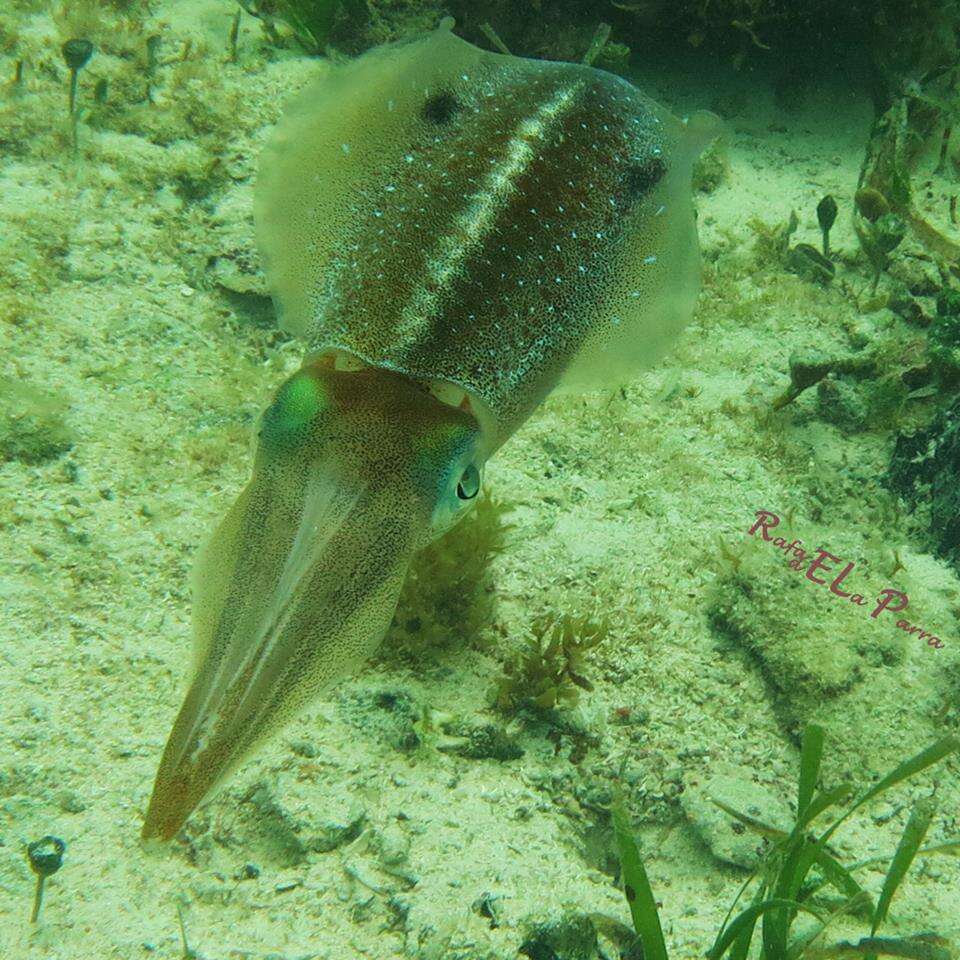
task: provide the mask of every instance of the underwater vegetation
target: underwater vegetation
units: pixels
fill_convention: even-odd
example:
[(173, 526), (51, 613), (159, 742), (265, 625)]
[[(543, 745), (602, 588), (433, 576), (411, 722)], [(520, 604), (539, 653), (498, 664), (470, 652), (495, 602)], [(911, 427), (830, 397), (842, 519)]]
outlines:
[[(712, 766), (728, 750), (752, 751), (746, 775), (762, 778), (772, 767), (767, 752), (787, 743), (821, 705), (832, 706), (831, 739), (850, 727), (853, 746), (833, 756), (838, 776), (850, 769), (860, 779), (889, 763), (895, 738), (909, 739), (909, 714), (926, 712), (948, 726), (956, 723), (956, 674), (952, 701), (931, 705), (900, 677), (918, 671), (926, 649), (917, 653), (901, 634), (880, 635), (846, 615), (826, 592), (780, 584), (766, 572), (767, 558), (730, 555), (717, 577), (715, 594), (692, 580), (686, 597), (633, 556), (624, 564), (623, 589), (602, 599), (629, 609), (629, 626), (615, 643), (598, 615), (577, 615), (587, 603), (568, 601), (565, 591), (582, 592), (597, 568), (570, 562), (557, 586), (543, 586), (560, 563), (543, 551), (564, 547), (548, 527), (560, 515), (572, 541), (583, 528), (644, 541), (646, 514), (666, 527), (685, 515), (682, 490), (661, 497), (655, 488), (669, 483), (670, 476), (642, 478), (656, 421), (669, 418), (674, 426), (654, 455), (695, 482), (697, 472), (718, 471), (718, 485), (767, 494), (785, 474), (799, 516), (816, 513), (824, 543), (884, 563), (884, 574), (902, 563), (917, 571), (894, 520), (879, 522), (869, 472), (881, 470), (863, 451), (893, 446), (892, 429), (904, 444), (892, 460), (913, 505), (919, 544), (958, 564), (958, 273), (948, 225), (924, 206), (926, 179), (935, 160), (919, 148), (943, 142), (946, 175), (953, 177), (956, 144), (946, 135), (951, 120), (951, 77), (920, 75), (884, 82), (885, 96), (902, 102), (869, 147), (885, 157), (856, 190), (855, 177), (813, 172), (794, 221), (787, 206), (762, 209), (753, 250), (743, 230), (710, 262), (710, 298), (694, 340), (718, 343), (729, 370), (690, 367), (672, 376), (648, 407), (646, 381), (600, 393), (579, 406), (561, 399), (547, 411), (544, 426), (519, 439), (521, 453), (506, 450), (494, 490), (523, 494), (514, 536), (502, 505), (465, 469), (454, 481), (470, 495), (473, 510), (446, 534), (413, 555), (390, 630), (403, 660), (398, 671), (429, 684), (444, 671), (453, 676), (444, 694), (464, 716), (433, 708), (437, 695), (411, 696), (391, 677), (383, 686), (361, 681), (327, 703), (333, 721), (345, 720), (344, 753), (331, 732), (316, 735), (321, 746), (278, 739), (267, 762), (279, 783), (243, 792), (248, 770), (236, 776), (237, 787), (190, 819), (166, 854), (143, 868), (150, 885), (169, 897), (170, 884), (185, 882), (199, 915), (191, 919), (192, 945), (199, 925), (232, 922), (252, 903), (277, 919), (276, 940), (299, 924), (294, 955), (307, 955), (314, 946), (304, 928), (334, 929), (339, 917), (362, 944), (439, 960), (487, 960), (487, 945), (436, 947), (427, 930), (448, 909), (461, 930), (481, 926), (503, 941), (489, 955), (514, 955), (518, 943), (535, 960), (595, 957), (596, 925), (581, 915), (565, 923), (568, 938), (542, 916), (529, 926), (527, 916), (542, 907), (565, 903), (553, 878), (566, 869), (574, 880), (583, 868), (578, 833), (606, 829), (604, 803), (621, 749), (636, 757), (630, 784), (646, 792), (633, 815), (649, 826), (683, 824), (683, 783), (700, 763)], [(69, 190), (80, 224), (63, 229), (68, 202), (47, 216), (7, 221), (16, 240), (0, 251), (0, 272), (15, 279), (24, 295), (0, 292), (3, 332), (45, 343), (76, 304), (76, 336), (50, 350), (63, 374), (49, 378), (46, 362), (24, 364), (24, 373), (44, 388), (27, 396), (0, 383), (0, 459), (11, 476), (28, 476), (54, 507), (75, 498), (96, 503), (98, 488), (59, 475), (117, 472), (116, 500), (103, 501), (116, 546), (99, 537), (74, 566), (91, 580), (71, 610), (66, 642), (88, 643), (98, 628), (112, 645), (132, 620), (85, 614), (84, 604), (104, 604), (97, 558), (127, 547), (126, 531), (143, 529), (137, 553), (163, 564), (161, 572), (117, 551), (117, 568), (159, 589), (138, 602), (157, 604), (157, 620), (175, 602), (179, 615), (175, 630), (185, 635), (185, 570), (210, 490), (238, 490), (252, 420), (269, 384), (292, 373), (290, 333), (250, 329), (254, 306), (264, 328), (275, 323), (243, 206), (253, 176), (255, 146), (276, 112), (279, 91), (298, 86), (327, 67), (301, 56), (329, 50), (336, 57), (406, 33), (410, 22), (432, 27), (439, 8), (428, 3), (238, 4), (233, 36), (226, 29), (206, 44), (184, 39), (176, 19), (156, 31), (139, 4), (101, 6), (87, 26), (75, 17), (45, 34), (9, 29), (9, 10), (0, 11), (8, 74), (1, 79), (0, 146), (14, 170), (3, 187), (39, 168), (38, 157), (53, 163), (56, 183), (80, 185), (81, 196)], [(791, 31), (822, 37), (837, 25), (854, 35), (853, 19), (841, 4), (551, 3), (460, 4), (463, 27), (486, 50), (497, 46), (481, 24), (488, 23), (512, 52), (577, 59), (595, 55), (594, 64), (617, 73), (636, 67), (650, 38), (671, 37), (670, 49), (722, 52), (745, 69), (775, 59), (787, 68), (796, 48), (786, 42)], [(139, 697), (164, 702), (151, 711), (149, 728), (128, 757), (127, 742), (113, 748), (125, 814), (115, 820), (130, 837), (173, 709), (173, 673), (180, 671), (173, 631), (159, 627), (151, 643), (129, 655), (146, 678)], [(97, 473), (100, 428), (94, 431), (83, 391), (116, 396), (116, 410), (158, 408), (157, 419), (129, 416), (137, 429), (169, 423), (169, 432), (143, 429), (134, 457), (147, 486), (169, 476), (153, 464), (179, 456), (191, 474), (172, 485), (168, 510), (141, 513), (140, 487), (116, 469), (116, 458)], [(297, 431), (313, 400), (337, 406), (346, 396), (323, 391), (350, 376), (372, 381), (344, 350), (333, 367), (277, 392), (274, 412), (260, 422), (264, 447), (252, 473), (256, 483), (296, 462), (284, 440)], [(503, 850), (507, 883), (522, 877), (516, 864), (534, 860), (548, 894), (527, 883), (526, 899), (473, 890), (470, 879), (452, 896), (437, 879), (443, 862), (490, 855), (486, 837), (458, 847), (451, 833), (469, 834), (475, 793), (488, 792), (493, 813), (476, 832), (502, 836), (523, 852)], [(844, 906), (829, 883), (808, 894), (820, 867), (814, 864), (793, 901), (802, 905), (795, 917), (783, 902), (756, 917), (754, 952), (767, 919), (787, 912), (787, 957), (831, 911)], [(737, 743), (732, 731), (745, 730), (757, 713), (727, 718), (725, 693), (698, 710), (711, 674), (760, 675), (756, 700), (772, 717), (753, 743)], [(720, 192), (702, 199), (700, 225), (745, 182), (743, 168), (730, 169), (720, 150), (710, 148), (694, 171), (694, 189)], [(414, 870), (395, 866), (398, 854), (379, 850), (379, 799), (356, 811), (339, 794), (364, 795), (383, 781), (389, 828), (412, 842), (422, 881), (414, 897)], [(733, 420), (745, 442), (756, 440), (758, 472), (730, 447), (733, 485), (725, 481), (728, 452), (712, 448), (713, 458), (676, 449)], [(493, 724), (485, 695), (497, 680), (497, 660), (484, 649), (504, 621), (519, 625), (507, 639), (524, 642), (505, 677), (489, 692), (499, 715)], [(109, 689), (109, 672), (128, 674), (131, 664), (116, 651), (80, 650), (91, 684), (82, 672), (72, 682)], [(150, 343), (153, 357), (172, 357), (181, 378), (117, 366), (132, 343)], [(433, 136), (448, 137), (466, 96), (425, 103), (420, 117)], [(946, 948), (933, 937), (898, 941), (881, 925), (872, 945), (928, 959)], [(728, 724), (700, 761), (683, 729), (696, 718), (721, 717)], [(227, 577), (230, 537), (218, 541), (225, 553), (207, 555), (208, 612)], [(728, 878), (716, 863), (701, 866), (702, 911), (713, 912)], [(233, 265), (247, 287), (238, 301), (225, 302), (209, 258)], [(576, 749), (554, 751), (534, 725), (583, 725)], [(837, 525), (877, 526), (890, 538), (883, 552), (874, 543), (836, 539)], [(899, 40), (875, 24), (889, 5), (878, 5), (856, 27), (866, 43), (895, 45)], [(752, 828), (765, 838), (768, 851), (789, 839), (793, 825), (736, 821), (748, 837)], [(704, 498), (704, 527), (732, 516), (737, 494)], [(351, 860), (370, 843), (375, 864), (388, 868), (370, 890)], [(78, 815), (30, 829), (30, 838), (52, 831), (71, 841), (86, 827)], [(662, 597), (663, 618), (634, 614), (633, 586)], [(116, 280), (124, 279), (134, 291), (103, 320), (97, 312)], [(441, 811), (403, 793), (432, 792), (463, 821), (443, 831)], [(607, 897), (627, 920), (610, 881), (593, 873), (583, 895)], [(394, 464), (367, 461), (364, 476), (386, 488), (395, 480)], [(94, 44), (92, 55), (74, 71), (62, 47), (76, 39)], [(56, 888), (73, 863), (48, 888), (42, 919), (49, 924), (64, 904)], [(17, 857), (25, 923), (35, 874)], [(545, 469), (523, 473), (548, 442), (563, 451)], [(696, 922), (673, 902), (662, 914), (674, 921), (674, 938)], [(589, 436), (594, 412), (605, 406), (602, 425), (608, 451)], [(844, 800), (812, 823), (816, 838), (842, 812)], [(640, 650), (652, 663), (649, 685), (635, 685)], [(364, 568), (366, 583), (393, 569), (389, 557)], [(801, 92), (822, 63), (816, 57), (793, 79)], [(295, 485), (280, 484), (293, 506), (314, 504), (324, 495), (297, 498)], [(832, 927), (806, 951), (809, 958), (825, 943), (840, 954)], [(618, 928), (623, 958), (639, 955), (634, 938)], [(340, 900), (312, 914), (322, 884)], [(259, 521), (280, 540), (279, 527), (251, 508), (248, 531)], [(203, 956), (226, 955), (228, 948), (208, 934)], [(32, 561), (44, 580), (57, 569), (45, 554)], [(140, 246), (156, 261), (156, 275), (129, 253)], [(527, 547), (528, 578), (509, 555), (516, 547)], [(613, 553), (604, 589), (620, 575), (620, 558)], [(770, 872), (785, 871), (789, 850), (780, 848)], [(776, 367), (754, 363), (783, 344)], [(50, 392), (80, 373), (66, 389), (71, 406)], [(835, 859), (864, 887), (868, 883), (835, 851)], [(711, 377), (737, 382), (719, 397)], [(882, 673), (891, 683), (879, 693), (867, 684)], [(129, 214), (121, 230), (108, 221), (140, 208), (145, 216)], [(774, 407), (773, 416), (753, 421), (754, 408)], [(869, 953), (869, 941), (849, 947), (848, 956)], [(79, 465), (56, 463), (72, 446)], [(437, 436), (425, 436), (420, 452), (436, 450)], [(657, 169), (633, 171), (633, 188)], [(684, 854), (673, 874), (693, 873)], [(130, 456), (122, 437), (115, 438), (119, 457)], [(780, 879), (770, 879), (767, 898), (775, 898)], [(342, 137), (356, 155), (355, 130)], [(118, 205), (117, 196), (133, 196), (137, 204)], [(62, 298), (48, 303), (49, 291), (64, 289)], [(375, 669), (390, 673), (397, 664), (380, 662)], [(536, 621), (525, 610), (550, 610)], [(193, 368), (186, 355), (208, 357)], [(165, 319), (145, 305), (162, 304)], [(403, 894), (391, 890), (391, 869)], [(682, 610), (686, 628), (671, 619)]]
[[(795, 210), (783, 221), (771, 223), (755, 215), (746, 223), (755, 235), (755, 260), (767, 269), (792, 272), (810, 284), (838, 287), (855, 312), (866, 317), (886, 308), (905, 323), (875, 329), (870, 336), (851, 331), (847, 350), (829, 350), (812, 346), (792, 351), (789, 360), (789, 386), (772, 401), (773, 410), (779, 411), (815, 386), (819, 416), (847, 433), (897, 429), (932, 415), (952, 398), (958, 384), (955, 317), (960, 277), (960, 246), (918, 212), (910, 185), (919, 155), (917, 145), (930, 141), (930, 129), (920, 130), (913, 125), (906, 94), (877, 122), (867, 146), (856, 192), (849, 198), (823, 197), (815, 208), (823, 242), (819, 250), (810, 243), (792, 243), (801, 221)], [(830, 246), (830, 232), (842, 208), (846, 207), (861, 251), (842, 251)]]
[(938, 297), (936, 303), (936, 313), (928, 331), (929, 346), (928, 351), (931, 362), (944, 385), (951, 388), (960, 387), (960, 289), (946, 289)]
[(913, 509), (924, 504), (927, 517), (927, 535), (935, 551), (960, 569), (960, 399), (955, 398), (950, 406), (937, 414), (927, 427), (898, 437), (891, 459), (886, 481), (888, 487), (899, 495)]
[[(897, 956), (925, 960), (955, 960), (955, 946), (933, 932), (909, 937), (884, 937), (878, 934), (890, 914), (891, 903), (917, 856), (943, 855), (956, 856), (960, 849), (960, 838), (922, 846), (934, 816), (934, 804), (928, 797), (915, 801), (894, 854), (844, 865), (831, 846), (831, 839), (855, 811), (960, 750), (960, 740), (948, 736), (903, 762), (845, 807), (852, 791), (849, 785), (824, 788), (818, 786), (825, 736), (823, 729), (811, 723), (803, 731), (794, 825), (788, 831), (721, 804), (724, 810), (747, 829), (773, 842), (767, 855), (741, 887), (712, 946), (705, 952), (709, 960), (745, 960), (759, 928), (760, 960), (800, 960), (804, 958)], [(622, 794), (612, 806), (613, 827), (619, 852), (622, 879), (638, 942), (622, 955), (647, 960), (669, 960), (657, 904), (630, 826)], [(845, 924), (848, 917), (858, 917), (870, 929), (858, 942), (817, 944), (834, 926)], [(865, 867), (887, 862), (888, 866), (879, 896), (874, 900), (855, 875)], [(749, 890), (749, 905), (733, 913)], [(821, 821), (832, 809), (834, 818), (826, 827)], [(813, 923), (798, 924), (800, 918), (812, 918)]]
[(345, 40), (345, 49), (352, 49), (350, 37), (358, 32), (370, 17), (370, 10), (365, 0), (238, 0), (240, 7), (248, 14), (262, 21), (266, 35), (273, 43), (280, 40), (276, 27), (277, 20), (285, 23), (292, 31), (297, 40), (308, 54), (321, 54), (329, 41), (341, 38)]
[(553, 617), (540, 617), (532, 626), (533, 635), (528, 642), (527, 648), (517, 659), (505, 665), (505, 676), (493, 694), (494, 704), (502, 711), (513, 711), (524, 706), (531, 706), (541, 710), (573, 706), (578, 702), (580, 691), (590, 691), (594, 687), (586, 675), (588, 671), (587, 653), (605, 640), (609, 629), (607, 624), (588, 615), (576, 616), (565, 614), (558, 619)]
[[(914, 80), (933, 71), (947, 69), (956, 61), (959, 14), (954, 0), (856, 0), (841, 5), (828, 0), (712, 0), (643, 0), (633, 3), (580, 0), (487, 0), (479, 4), (463, 0), (412, 0), (406, 3), (381, 3), (376, 0), (237, 0), (237, 14), (230, 35), (223, 38), (235, 62), (242, 18), (259, 20), (264, 41), (275, 46), (295, 46), (310, 54), (324, 53), (329, 46), (354, 55), (372, 46), (431, 27), (445, 15), (453, 15), (465, 39), (503, 52), (561, 60), (579, 60), (601, 38), (587, 62), (616, 71), (627, 64), (632, 51), (652, 44), (681, 46), (691, 51), (718, 52), (739, 68), (768, 63), (773, 55), (781, 66), (783, 90), (802, 91), (821, 68), (851, 70), (861, 83), (871, 85), (879, 113), (886, 109), (906, 78)], [(89, 32), (100, 22), (97, 7), (132, 24), (148, 15), (152, 5), (136, 0), (99, 5), (89, 0), (58, 5), (56, 15), (71, 37), (97, 41)], [(861, 59), (869, 66), (858, 70)]]
[(495, 616), (496, 598), (488, 571), (490, 562), (507, 548), (512, 525), (503, 519), (508, 507), (488, 493), (482, 493), (468, 516), (452, 530), (423, 549), (412, 562), (398, 605), (395, 621), (409, 638), (409, 643), (418, 649), (423, 644), (448, 645), (456, 637), (462, 642), (474, 641), (483, 626), (492, 622)]
[(873, 289), (875, 291), (881, 275), (890, 263), (890, 254), (900, 245), (906, 234), (907, 226), (903, 219), (891, 210), (882, 194), (869, 188), (862, 188), (855, 196), (856, 215), (854, 223), (858, 238), (874, 270)]
[(58, 457), (69, 450), (73, 444), (73, 436), (64, 419), (67, 404), (59, 397), (24, 383), (0, 377), (0, 461), (17, 460), (27, 464), (38, 464)]
[(77, 149), (77, 120), (76, 97), (79, 72), (89, 61), (94, 49), (93, 43), (87, 39), (79, 38), (73, 38), (64, 42), (61, 50), (64, 61), (70, 71), (70, 81), (68, 102), (69, 106), (69, 113), (72, 123), (74, 149)]

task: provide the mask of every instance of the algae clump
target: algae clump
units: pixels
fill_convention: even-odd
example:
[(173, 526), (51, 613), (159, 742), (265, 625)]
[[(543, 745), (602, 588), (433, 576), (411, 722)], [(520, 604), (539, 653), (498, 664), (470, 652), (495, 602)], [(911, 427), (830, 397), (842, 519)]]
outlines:
[(505, 667), (505, 675), (495, 692), (495, 705), (504, 711), (531, 705), (542, 710), (548, 710), (559, 706), (570, 707), (577, 703), (580, 690), (593, 690), (593, 684), (585, 677), (587, 653), (607, 638), (609, 627), (605, 621), (595, 621), (591, 617), (565, 615), (558, 620), (548, 617), (539, 618), (533, 625), (534, 635), (519, 658)]
[(495, 596), (489, 574), (489, 564), (506, 547), (506, 534), (512, 527), (502, 519), (506, 509), (502, 503), (487, 496), (481, 496), (472, 512), (452, 530), (420, 552), (412, 562), (394, 620), (417, 640), (418, 646), (424, 642), (441, 646), (453, 636), (475, 639), (494, 618)]
[(65, 402), (51, 394), (15, 380), (0, 377), (0, 460), (7, 461), (14, 460), (33, 465), (54, 459), (69, 450), (73, 444), (72, 436), (63, 419), (66, 408)]
[(960, 381), (960, 291), (950, 289), (943, 291), (937, 299), (936, 315), (929, 330), (929, 343), (928, 350), (932, 363), (946, 385), (951, 386)]

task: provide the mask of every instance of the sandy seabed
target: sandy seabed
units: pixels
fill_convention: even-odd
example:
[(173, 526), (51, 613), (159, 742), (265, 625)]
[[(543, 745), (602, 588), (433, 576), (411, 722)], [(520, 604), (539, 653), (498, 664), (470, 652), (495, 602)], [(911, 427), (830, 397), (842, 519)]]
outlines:
[[(767, 85), (745, 77), (682, 77), (648, 63), (631, 79), (678, 113), (723, 103), (727, 170), (715, 189), (697, 194), (705, 283), (696, 316), (670, 355), (633, 382), (580, 397), (552, 397), (487, 467), (486, 485), (505, 509), (505, 547), (483, 572), (491, 616), (476, 632), (418, 644), (398, 628), (376, 661), (288, 727), (193, 818), (180, 840), (148, 850), (137, 839), (159, 756), (179, 704), (190, 659), (189, 571), (193, 554), (248, 477), (253, 420), (300, 358), (300, 345), (274, 329), (252, 243), (251, 200), (257, 153), (286, 99), (324, 68), (316, 60), (270, 50), (245, 18), (236, 63), (225, 62), (232, 4), (159, 4), (149, 24), (108, 24), (82, 80), (78, 152), (72, 155), (60, 45), (64, 27), (46, 14), (0, 13), (0, 77), (25, 60), (23, 81), (0, 89), (0, 368), (6, 462), (0, 463), (0, 947), (3, 958), (180, 958), (179, 904), (191, 947), (202, 957), (507, 958), (555, 934), (574, 943), (557, 957), (614, 956), (608, 943), (576, 947), (580, 918), (595, 912), (629, 923), (626, 901), (615, 885), (606, 807), (619, 772), (675, 958), (695, 958), (709, 946), (746, 872), (721, 838), (709, 837), (693, 797), (715, 777), (787, 807), (795, 795), (799, 727), (816, 718), (829, 732), (825, 777), (864, 783), (957, 726), (958, 580), (950, 567), (923, 551), (917, 525), (880, 485), (894, 441), (892, 430), (830, 423), (814, 388), (774, 416), (770, 404), (785, 390), (790, 351), (813, 347), (844, 354), (883, 340), (910, 348), (917, 335), (888, 309), (863, 310), (870, 279), (848, 217), (872, 114), (869, 103), (825, 82), (790, 112), (777, 107)], [(492, 710), (489, 697), (542, 613), (586, 613), (602, 606), (611, 633), (589, 656), (593, 689), (559, 717)], [(856, 561), (864, 592), (889, 583), (909, 594), (917, 620), (944, 640), (935, 650), (886, 621), (849, 610), (747, 534), (758, 509), (779, 513), (791, 535)], [(835, 841), (845, 860), (867, 859), (893, 850), (915, 797), (934, 794), (939, 808), (928, 842), (958, 835), (959, 769), (954, 758), (857, 815)], [(819, 244), (815, 205), (826, 192), (839, 198), (837, 281), (822, 288), (758, 257), (751, 218), (780, 223), (796, 208), (801, 222), (794, 239)], [(960, 870), (950, 858), (921, 858), (893, 905), (889, 930), (960, 936)], [(410, 751), (396, 731), (428, 709), (450, 727), (495, 723), (523, 753), (514, 759), (475, 758), (430, 744)], [(34, 885), (23, 846), (47, 833), (68, 842), (64, 868), (48, 882), (40, 925), (28, 924)], [(124, 50), (160, 34), (162, 64), (151, 79)], [(929, 210), (945, 210), (949, 185), (922, 173)], [(861, 873), (874, 895), (884, 878), (879, 866)], [(719, 608), (744, 642), (718, 634)], [(109, 81), (107, 101), (92, 101), (96, 79)]]

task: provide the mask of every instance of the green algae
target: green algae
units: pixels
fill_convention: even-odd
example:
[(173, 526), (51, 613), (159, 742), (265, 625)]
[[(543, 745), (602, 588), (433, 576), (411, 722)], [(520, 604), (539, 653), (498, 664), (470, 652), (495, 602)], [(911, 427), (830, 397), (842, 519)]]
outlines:
[(240, 4), (247, 13), (263, 21), (268, 36), (272, 39), (277, 39), (274, 23), (277, 19), (288, 25), (303, 48), (309, 53), (320, 54), (335, 35), (348, 36), (356, 32), (369, 19), (369, 9), (362, 0), (243, 0)]
[(16, 460), (29, 465), (34, 465), (58, 458), (73, 446), (74, 438), (64, 419), (67, 407), (66, 403), (54, 394), (8, 378), (0, 378), (0, 460)]
[(483, 494), (477, 499), (475, 507), (456, 527), (415, 556), (406, 580), (394, 620), (409, 643), (440, 647), (448, 645), (454, 640), (477, 642), (485, 627), (495, 619), (496, 597), (491, 585), (490, 564), (506, 549), (511, 525), (504, 519), (508, 509), (504, 502)]
[[(955, 955), (949, 942), (935, 934), (925, 933), (910, 937), (877, 938), (876, 933), (888, 918), (890, 904), (919, 853), (954, 855), (958, 840), (921, 847), (933, 817), (934, 807), (929, 797), (916, 801), (895, 853), (848, 865), (840, 861), (828, 841), (856, 810), (960, 750), (960, 739), (947, 736), (898, 765), (843, 809), (827, 828), (812, 826), (829, 811), (848, 800), (852, 788), (847, 784), (820, 790), (819, 785), (825, 738), (824, 728), (810, 724), (803, 731), (794, 826), (786, 830), (717, 803), (749, 830), (775, 841), (762, 863), (743, 884), (706, 956), (711, 960), (745, 960), (758, 931), (760, 935), (760, 960), (779, 960), (786, 958), (893, 955), (921, 960), (950, 960)], [(629, 823), (622, 796), (617, 799), (611, 810), (626, 897), (643, 957), (647, 960), (667, 960), (659, 908)], [(842, 943), (822, 949), (814, 945), (842, 915), (855, 915), (869, 925), (869, 934), (856, 943)], [(882, 890), (876, 902), (853, 874), (867, 865), (888, 863)], [(815, 918), (817, 925), (794, 931), (794, 924), (803, 914)], [(734, 909), (754, 883), (750, 903), (734, 916)], [(839, 904), (821, 898), (829, 886), (839, 895)]]
[(526, 705), (542, 710), (574, 706), (578, 701), (581, 690), (591, 691), (594, 685), (585, 675), (588, 669), (587, 653), (605, 640), (609, 629), (605, 621), (599, 621), (587, 616), (564, 615), (556, 620), (550, 617), (539, 618), (533, 625), (533, 635), (523, 653), (505, 666), (505, 674), (494, 695), (495, 704), (501, 711), (513, 711)]

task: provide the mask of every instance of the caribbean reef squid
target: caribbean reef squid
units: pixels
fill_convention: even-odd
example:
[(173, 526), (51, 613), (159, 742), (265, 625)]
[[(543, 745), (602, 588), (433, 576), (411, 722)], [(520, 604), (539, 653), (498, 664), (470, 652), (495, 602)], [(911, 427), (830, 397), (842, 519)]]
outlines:
[(192, 679), (162, 756), (143, 830), (143, 837), (174, 837), (199, 803), (278, 728), (376, 651), (390, 624), (412, 555), (464, 517), (480, 491), (484, 465), (552, 391), (617, 387), (663, 351), (692, 314), (701, 271), (690, 185), (694, 160), (718, 130), (710, 113), (681, 121), (620, 77), (580, 64), (532, 60), (486, 52), (454, 36), (449, 21), (419, 40), (381, 47), (327, 71), (289, 106), (262, 154), (254, 205), (257, 240), (281, 326), (306, 344), (303, 365), (279, 389), (261, 418), (251, 479), (198, 557), (193, 574), (194, 665)]

